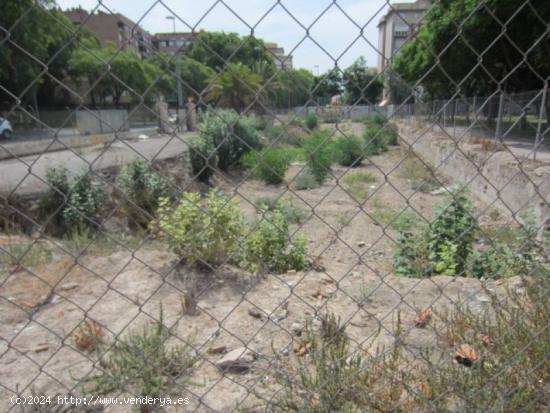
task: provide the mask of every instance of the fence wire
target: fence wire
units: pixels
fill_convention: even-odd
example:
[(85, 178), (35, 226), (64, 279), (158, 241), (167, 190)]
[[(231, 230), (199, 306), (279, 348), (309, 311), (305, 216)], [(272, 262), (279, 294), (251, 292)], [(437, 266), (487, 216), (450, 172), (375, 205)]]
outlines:
[[(9, 1), (0, 20), (3, 80), (0, 86), (4, 139), (0, 141), (0, 332), (0, 401), (3, 411), (277, 411), (326, 412), (393, 411), (545, 411), (549, 403), (548, 259), (550, 216), (550, 154), (548, 150), (548, 61), (533, 67), (532, 55), (549, 40), (550, 11), (542, 2), (454, 1), (456, 9), (437, 15), (444, 2), (416, 2), (423, 17), (410, 21), (409, 6), (382, 1), (373, 16), (355, 16), (346, 1), (333, 1), (305, 23), (287, 2), (274, 1), (257, 22), (246, 21), (230, 1), (215, 1), (196, 22), (163, 1), (142, 2), (148, 8), (135, 24), (114, 10), (115, 2), (99, 1), (73, 25), (52, 1)], [(414, 80), (399, 70), (397, 60), (414, 41), (419, 55), (434, 53), (422, 30), (445, 20), (452, 29), (435, 53), (433, 66), (422, 68)], [(302, 30), (283, 58), (254, 37), (260, 23), (277, 12)], [(160, 9), (189, 33), (192, 45), (182, 42), (167, 54), (139, 26)], [(222, 35), (229, 45), (223, 50), (197, 27), (220, 7), (245, 26), (247, 36)], [(317, 24), (325, 30), (330, 13), (339, 13), (358, 34), (335, 55), (312, 34)], [(300, 76), (288, 67), (306, 42), (315, 45), (332, 62), (326, 74)], [(393, 16), (392, 31), (408, 32), (405, 42), (388, 54), (366, 35), (366, 28)], [(482, 15), (502, 29), (483, 51), (473, 47), (465, 34)], [(446, 53), (460, 42), (478, 59), (464, 78), (441, 63)], [(378, 73), (361, 65), (343, 68), (343, 56), (361, 44), (377, 53), (383, 65)], [(90, 30), (95, 15), (117, 20), (119, 44), (100, 44)], [(493, 63), (503, 38), (522, 58), (501, 76), (484, 67)], [(510, 28), (527, 13), (545, 27), (540, 32), (525, 26), (526, 38), (515, 39)], [(505, 88), (526, 66), (538, 81), (512, 92)], [(427, 89), (435, 72), (451, 87), (444, 98)], [(465, 87), (479, 81), (482, 72), (483, 96), (471, 97)], [(48, 53), (38, 53), (29, 36), (50, 42)], [(44, 89), (63, 104), (46, 105)], [(399, 78), (401, 97), (392, 96), (394, 79)], [(65, 53), (71, 54), (67, 68), (57, 68)], [(322, 92), (327, 85), (337, 87), (333, 97)], [(455, 12), (463, 6), (472, 10), (462, 15)], [(48, 21), (48, 33), (38, 27)]]

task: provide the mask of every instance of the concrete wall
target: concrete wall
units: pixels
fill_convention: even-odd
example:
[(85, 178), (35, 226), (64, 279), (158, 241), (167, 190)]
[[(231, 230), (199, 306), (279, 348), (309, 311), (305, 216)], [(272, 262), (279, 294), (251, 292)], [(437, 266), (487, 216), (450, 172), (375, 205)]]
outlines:
[(512, 215), (519, 219), (516, 214), (523, 212), (530, 208), (534, 210), (541, 233), (550, 223), (550, 164), (538, 162), (515, 156), (506, 150), (495, 152), (482, 150), (480, 144), (462, 143), (457, 143), (442, 133), (421, 127), (417, 128), (400, 121), (399, 126), (400, 137), (410, 144), (413, 151), (423, 160), (432, 165), (437, 171), (451, 180), (466, 185), (469, 190), (482, 201), (488, 205), (492, 205), (508, 215)]
[(98, 133), (112, 133), (120, 131), (125, 131), (129, 130), (128, 119), (128, 110), (113, 110), (76, 111), (76, 117), (79, 133), (83, 135)]

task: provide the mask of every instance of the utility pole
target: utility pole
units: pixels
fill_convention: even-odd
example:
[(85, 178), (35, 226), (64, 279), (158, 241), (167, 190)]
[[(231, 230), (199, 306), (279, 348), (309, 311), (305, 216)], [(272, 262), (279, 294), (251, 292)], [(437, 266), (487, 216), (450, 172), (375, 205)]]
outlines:
[[(181, 64), (179, 56), (179, 47), (176, 45), (177, 48), (175, 53), (176, 61), (176, 71), (177, 93), (177, 111), (178, 125), (178, 129), (181, 133), (183, 118), (182, 120), (183, 96), (181, 78)], [(171, 15), (172, 16), (166, 16), (166, 20), (172, 20), (173, 24), (173, 32), (175, 36), (176, 30), (175, 16)]]

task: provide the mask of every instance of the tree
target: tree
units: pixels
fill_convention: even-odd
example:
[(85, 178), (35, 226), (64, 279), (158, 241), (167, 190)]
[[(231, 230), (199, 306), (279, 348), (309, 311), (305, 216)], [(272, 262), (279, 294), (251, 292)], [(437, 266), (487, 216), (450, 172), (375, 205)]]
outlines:
[(197, 38), (189, 47), (186, 51), (186, 56), (204, 64), (215, 70), (219, 70), (225, 66), (227, 62), (236, 63), (241, 63), (251, 68), (257, 62), (264, 61), (274, 67), (273, 57), (265, 47), (263, 41), (252, 36), (248, 36), (240, 37), (237, 33), (214, 32), (207, 32), (203, 31), (198, 34)]
[(380, 100), (383, 88), (383, 83), (379, 78), (375, 69), (367, 68), (366, 61), (363, 57), (359, 57), (355, 62), (344, 71), (343, 76), (343, 81), (347, 96), (348, 103), (353, 104), (363, 104), (372, 105), (376, 103)]
[(283, 107), (287, 108), (304, 105), (312, 98), (312, 91), (315, 79), (312, 73), (305, 69), (284, 69), (276, 73), (276, 83), (270, 95), (272, 104), (276, 107)]
[(480, 1), (470, 0), (444, 0), (433, 5), (426, 16), (425, 23), (413, 40), (406, 44), (396, 58), (394, 69), (407, 81), (412, 83), (422, 78), (423, 86), (432, 98), (449, 98), (458, 91), (464, 96), (485, 95), (493, 93), (500, 83), (507, 92), (518, 92), (542, 88), (543, 80), (550, 76), (550, 37), (545, 33), (550, 16), (550, 2), (537, 1), (524, 7), (515, 0), (487, 0), (480, 6)]
[[(187, 96), (195, 96), (197, 101), (206, 91), (210, 81), (213, 77), (215, 73), (213, 69), (197, 61), (186, 56), (180, 56), (179, 59), (180, 66), (179, 70), (182, 81), (182, 87)], [(167, 98), (175, 101), (177, 98), (177, 57), (168, 54), (161, 53), (153, 55), (145, 62), (152, 65), (157, 68), (156, 78), (158, 79), (155, 90)]]
[(261, 76), (254, 72), (248, 67), (241, 63), (231, 63), (225, 71), (213, 79), (207, 98), (208, 99), (223, 107), (227, 107), (232, 108), (239, 112), (246, 108), (254, 102), (261, 102), (265, 96), (261, 90), (262, 84), (262, 80)]
[[(49, 78), (48, 74), (62, 81), (67, 61), (75, 44), (71, 40), (71, 24), (55, 6), (55, 0), (4, 0), (2, 4), (0, 15), (0, 26), (6, 30), (10, 30), (8, 39), (4, 34), (0, 55), (0, 84), (12, 94), (21, 97), (24, 102), (30, 102), (38, 90)], [(14, 101), (12, 97), (0, 90), (0, 100)], [(48, 64), (47, 74), (41, 74), (44, 70), (43, 64)], [(53, 54), (57, 54), (53, 61), (49, 62)]]
[(315, 100), (319, 103), (329, 102), (332, 96), (339, 95), (342, 93), (342, 75), (339, 69), (335, 68), (320, 76), (316, 76), (313, 88), (313, 92)]

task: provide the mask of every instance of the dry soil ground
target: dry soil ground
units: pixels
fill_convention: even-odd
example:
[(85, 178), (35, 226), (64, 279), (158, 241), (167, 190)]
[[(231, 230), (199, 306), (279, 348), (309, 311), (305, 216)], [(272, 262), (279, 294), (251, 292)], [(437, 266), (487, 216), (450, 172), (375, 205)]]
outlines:
[[(415, 192), (399, 165), (405, 155), (399, 148), (394, 148), (353, 170), (340, 167), (333, 168), (332, 177), (320, 188), (302, 191), (293, 190), (293, 185), (267, 186), (259, 181), (236, 176), (216, 179), (224, 191), (234, 196), (248, 215), (254, 215), (253, 202), (260, 196), (284, 196), (306, 212), (303, 223), (292, 227), (294, 233), (306, 235), (310, 260), (316, 260), (316, 269), (255, 278), (227, 265), (214, 275), (178, 266), (176, 257), (157, 241), (144, 242), (135, 252), (123, 251), (85, 255), (76, 261), (67, 254), (56, 253), (51, 263), (34, 262), (29, 271), (14, 267), (4, 267), (0, 292), (0, 411), (9, 408), (10, 388), (51, 395), (79, 391), (78, 382), (92, 374), (99, 355), (79, 352), (74, 343), (74, 330), (87, 316), (99, 322), (107, 333), (106, 341), (142, 327), (158, 316), (162, 303), (165, 324), (171, 328), (174, 344), (183, 339), (192, 342), (200, 357), (194, 368), (191, 383), (181, 392), (190, 398), (191, 405), (176, 411), (188, 411), (199, 405), (198, 411), (233, 411), (239, 406), (253, 405), (252, 389), (273, 383), (269, 364), (275, 351), (295, 358), (291, 345), (293, 324), (312, 319), (328, 310), (341, 318), (354, 345), (373, 352), (372, 344), (391, 345), (398, 311), (405, 330), (404, 337), (412, 355), (434, 344), (434, 327), (414, 328), (416, 312), (432, 305), (442, 308), (461, 298), (476, 308), (482, 308), (487, 300), (480, 280), (468, 278), (437, 277), (422, 280), (396, 277), (392, 273), (391, 261), (396, 233), (389, 224), (390, 218), (408, 205), (426, 219), (430, 218), (433, 206), (442, 200), (442, 195)], [(243, 374), (223, 374), (214, 363), (224, 355), (208, 353), (208, 349), (223, 345), (229, 350), (245, 345), (259, 355), (250, 370)], [(366, 202), (360, 204), (347, 193), (343, 176), (366, 171), (376, 179), (363, 185), (361, 199), (368, 193)], [(191, 284), (200, 291), (196, 315), (183, 314), (181, 305)], [(490, 221), (491, 210), (476, 202), (481, 221)], [(487, 282), (486, 287), (500, 291), (515, 280), (502, 283)], [(293, 165), (285, 178), (289, 183), (303, 166)], [(4, 244), (24, 243), (25, 239), (3, 239)], [(130, 411), (129, 407), (116, 406), (106, 411)], [(251, 308), (260, 313), (261, 317), (249, 315)]]

